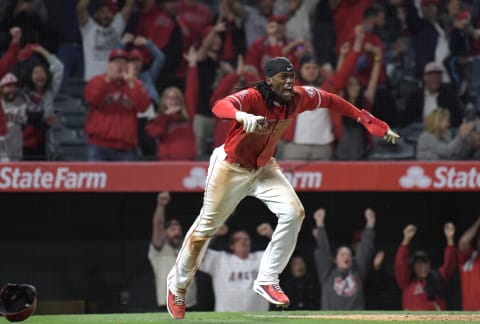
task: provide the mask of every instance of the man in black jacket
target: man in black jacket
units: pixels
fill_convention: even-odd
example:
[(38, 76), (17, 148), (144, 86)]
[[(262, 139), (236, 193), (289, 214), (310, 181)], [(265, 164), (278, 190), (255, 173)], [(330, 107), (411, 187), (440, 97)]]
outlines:
[(456, 128), (460, 125), (462, 117), (462, 107), (455, 89), (450, 85), (442, 83), (442, 69), (437, 63), (431, 62), (424, 67), (424, 81), (422, 87), (414, 91), (408, 96), (405, 109), (400, 118), (402, 126), (406, 126), (412, 123), (422, 123), (424, 118), (434, 109), (438, 107), (444, 108), (449, 110), (451, 115), (451, 125)]

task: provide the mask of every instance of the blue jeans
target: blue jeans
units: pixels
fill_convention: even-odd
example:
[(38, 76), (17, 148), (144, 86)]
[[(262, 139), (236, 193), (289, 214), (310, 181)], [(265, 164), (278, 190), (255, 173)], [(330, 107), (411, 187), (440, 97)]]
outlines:
[(136, 149), (126, 150), (122, 150), (111, 148), (104, 147), (89, 143), (87, 146), (87, 160), (90, 161), (130, 161), (137, 160), (138, 156)]
[(82, 45), (80, 44), (69, 42), (64, 43), (60, 44), (57, 55), (64, 65), (64, 79), (73, 78), (84, 78), (84, 65), (83, 52)]

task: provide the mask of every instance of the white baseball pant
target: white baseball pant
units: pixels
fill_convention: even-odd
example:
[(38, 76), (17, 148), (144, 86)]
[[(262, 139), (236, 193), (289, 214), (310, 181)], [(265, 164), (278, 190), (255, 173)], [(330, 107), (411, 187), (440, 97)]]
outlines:
[(199, 215), (188, 231), (174, 266), (168, 276), (169, 289), (175, 294), (184, 295), (207, 249), (209, 240), (227, 219), (241, 201), (247, 196), (252, 196), (261, 200), (278, 218), (278, 222), (271, 239), (264, 253), (256, 280), (256, 284), (267, 284), (278, 283), (278, 276), (285, 268), (294, 250), (298, 236), (305, 214), (301, 201), (273, 158), (263, 167), (257, 170), (250, 170), (233, 165), (225, 161), (226, 155), (222, 146), (215, 149), (210, 158), (203, 205)]

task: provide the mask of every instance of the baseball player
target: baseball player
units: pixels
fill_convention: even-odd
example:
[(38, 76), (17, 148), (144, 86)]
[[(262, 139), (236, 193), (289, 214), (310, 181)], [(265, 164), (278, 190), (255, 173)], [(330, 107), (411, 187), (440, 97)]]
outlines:
[(305, 86), (293, 86), (295, 77), (293, 65), (286, 57), (275, 57), (266, 62), (265, 69), (265, 79), (257, 83), (251, 84), (248, 88), (219, 100), (214, 104), (212, 111), (219, 118), (232, 120), (225, 144), (215, 149), (210, 158), (202, 210), (187, 233), (174, 266), (167, 277), (167, 308), (172, 318), (181, 320), (185, 315), (185, 293), (207, 249), (209, 240), (245, 196), (252, 196), (261, 200), (279, 219), (271, 239), (261, 260), (258, 275), (253, 285), (253, 290), (271, 303), (281, 307), (288, 307), (290, 302), (288, 297), (279, 286), (279, 274), (284, 270), (295, 247), (297, 238), (305, 213), (303, 206), (293, 188), (281, 171), (273, 156), (275, 148), (285, 130), (298, 114), (304, 111), (317, 109), (321, 107), (331, 109), (360, 123), (372, 134), (393, 143), (400, 136), (393, 132), (386, 123), (376, 118), (364, 110), (360, 110), (340, 97), (317, 88)]

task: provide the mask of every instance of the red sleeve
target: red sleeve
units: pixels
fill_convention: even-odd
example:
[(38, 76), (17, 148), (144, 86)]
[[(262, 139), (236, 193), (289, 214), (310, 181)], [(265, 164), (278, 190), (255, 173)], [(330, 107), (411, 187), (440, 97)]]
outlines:
[(99, 108), (103, 101), (106, 93), (110, 92), (109, 88), (114, 86), (112, 84), (107, 82), (104, 75), (100, 75), (102, 76), (97, 76), (88, 81), (85, 87), (84, 92), (84, 96), (86, 101), (90, 106), (90, 108)]
[(209, 100), (210, 106), (214, 105), (216, 101), (228, 95), (229, 95), (231, 90), (239, 79), (239, 75), (236, 73), (231, 73), (222, 78), (213, 92)]
[(451, 245), (453, 246), (447, 246), (444, 251), (444, 257), (443, 264), (439, 270), (440, 273), (446, 282), (448, 282), (451, 278), (453, 274), (456, 269), (457, 263), (456, 257), (457, 258), (456, 254), (456, 250), (455, 246)]
[(148, 122), (146, 126), (145, 125), (145, 129), (147, 133), (150, 137), (158, 138), (162, 138), (165, 134), (167, 130), (168, 117), (165, 114), (161, 114), (154, 119)]
[(123, 93), (129, 97), (132, 102), (134, 109), (139, 112), (143, 112), (147, 110), (151, 102), (150, 95), (149, 97), (148, 93), (140, 80), (135, 80), (134, 86), (130, 88), (126, 83), (123, 88)]
[(463, 253), (459, 250), (458, 249), (457, 257), (459, 265), (462, 266), (465, 262), (469, 261), (468, 260), (471, 256), (473, 252), (473, 250), (470, 246), (465, 253)]
[(198, 71), (197, 67), (189, 67), (188, 69), (185, 90), (185, 103), (190, 119), (193, 119), (197, 109), (198, 97), (198, 88), (199, 86)]
[(17, 62), (18, 52), (19, 54), (20, 48), (20, 44), (18, 43), (14, 43), (12, 42), (9, 47), (7, 51), (1, 58), (0, 61), (0, 78), (4, 76), (7, 73), (14, 67)]
[(215, 116), (221, 119), (236, 119), (235, 115), (237, 111), (244, 111), (248, 112), (248, 102), (250, 101), (250, 97), (253, 96), (249, 89), (246, 89), (241, 91), (224, 98), (217, 101), (212, 108), (212, 111)]
[(351, 76), (354, 73), (360, 53), (352, 50), (347, 53), (347, 54), (343, 63), (338, 71), (334, 72), (331, 78), (322, 82), (322, 88), (330, 92), (337, 94), (346, 87), (348, 81)]
[(398, 285), (401, 290), (403, 290), (407, 288), (410, 282), (410, 271), (408, 261), (409, 255), (408, 246), (403, 244), (398, 247), (395, 259), (395, 277)]
[(346, 116), (356, 120), (360, 117), (360, 110), (350, 103), (344, 99), (337, 95), (327, 92), (323, 90), (319, 90), (321, 95), (321, 107), (329, 108), (338, 113), (344, 116)]

